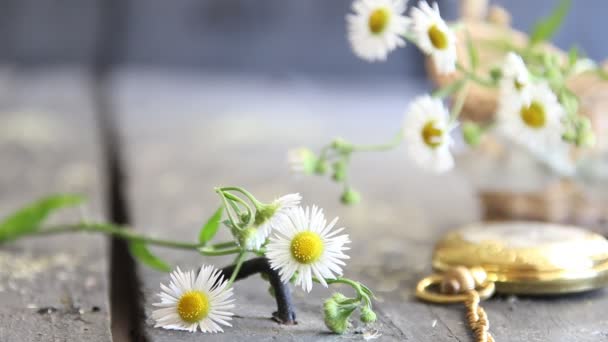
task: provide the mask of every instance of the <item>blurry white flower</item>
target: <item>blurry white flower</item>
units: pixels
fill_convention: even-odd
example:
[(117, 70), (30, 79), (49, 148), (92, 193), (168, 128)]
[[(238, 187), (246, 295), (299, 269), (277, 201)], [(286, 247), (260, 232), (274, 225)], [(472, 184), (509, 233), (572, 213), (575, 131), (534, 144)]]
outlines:
[(565, 112), (555, 95), (546, 83), (530, 85), (530, 100), (528, 105), (522, 96), (506, 98), (500, 97), (497, 117), (499, 131), (510, 140), (526, 147), (536, 155), (548, 154), (552, 151), (563, 149), (562, 135), (564, 131), (564, 126), (562, 122)]
[(575, 75), (589, 71), (593, 70), (593, 69), (597, 68), (597, 64), (592, 60), (587, 58), (585, 58), (577, 60), (572, 68), (572, 74)]
[(348, 36), (353, 52), (359, 57), (371, 62), (381, 60), (386, 60), (388, 53), (397, 48), (405, 46), (405, 40), (400, 36), (406, 33), (408, 25), (408, 19), (402, 15), (406, 8), (406, 0), (355, 0), (352, 5), (353, 14), (346, 15)]
[(530, 104), (531, 98), (530, 92), (531, 84), (528, 70), (522, 58), (518, 55), (512, 52), (509, 52), (506, 57), (502, 69), (502, 76), (500, 84), (500, 96), (505, 99), (518, 98), (526, 105)]
[(288, 194), (276, 199), (269, 204), (265, 205), (256, 212), (255, 223), (257, 231), (257, 235), (253, 242), (255, 249), (259, 249), (266, 240), (273, 229), (280, 227), (287, 218), (289, 211), (293, 208), (297, 207), (302, 199), (301, 195), (297, 192), (292, 194)]
[(307, 148), (299, 148), (297, 149), (293, 149), (288, 151), (288, 160), (289, 166), (292, 172), (297, 173), (301, 173), (305, 175), (310, 175), (314, 174), (317, 164), (318, 160), (314, 152)]
[(426, 54), (432, 57), (436, 70), (441, 74), (447, 74), (455, 71), (457, 55), (456, 54), (456, 36), (441, 17), (437, 3), (433, 3), (433, 7), (429, 6), (426, 1), (422, 0), (418, 3), (418, 7), (411, 8), (411, 30), (414, 35), (414, 39), (419, 48)]
[(203, 266), (196, 277), (194, 271), (183, 272), (178, 268), (170, 274), (171, 280), (168, 287), (161, 283), (161, 290), (160, 294), (161, 302), (152, 305), (160, 308), (153, 311), (152, 316), (156, 322), (155, 327), (160, 327), (165, 329), (184, 330), (195, 332), (199, 329), (203, 332), (223, 332), (221, 325), (232, 326), (229, 322), (233, 314), (227, 310), (232, 309), (234, 299), (229, 299), (233, 294), (232, 288), (227, 288), (227, 281), (224, 281), (220, 271), (211, 266)]
[(273, 269), (278, 269), (283, 282), (287, 283), (296, 273), (295, 286), (301, 286), (305, 291), (310, 292), (314, 276), (323, 285), (327, 287), (326, 279), (332, 279), (342, 274), (342, 267), (346, 264), (341, 260), (350, 258), (343, 252), (350, 249), (344, 245), (350, 242), (347, 234), (337, 235), (345, 228), (341, 228), (331, 231), (339, 218), (335, 218), (328, 225), (321, 209), (313, 205), (312, 210), (308, 206), (305, 210), (301, 207), (291, 209), (283, 225), (275, 228), (276, 234), (270, 238), (266, 254)]
[(403, 129), (404, 139), (407, 146), (409, 156), (417, 164), (425, 169), (439, 173), (450, 170), (454, 166), (454, 161), (450, 151), (450, 147), (453, 142), (449, 134), (451, 129), (449, 121), (449, 112), (440, 99), (434, 99), (427, 95), (416, 98), (407, 109)]

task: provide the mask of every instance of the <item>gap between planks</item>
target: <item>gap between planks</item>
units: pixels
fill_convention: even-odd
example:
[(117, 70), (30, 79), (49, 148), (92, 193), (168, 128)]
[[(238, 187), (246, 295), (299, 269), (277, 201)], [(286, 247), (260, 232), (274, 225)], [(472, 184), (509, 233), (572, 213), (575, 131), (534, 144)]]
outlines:
[[(112, 333), (114, 342), (141, 341), (146, 341), (143, 329), (144, 316), (142, 295), (140, 289), (135, 262), (129, 252), (127, 242), (117, 238), (111, 238), (110, 286), (111, 322)], [(93, 85), (93, 97), (96, 114), (98, 119), (104, 159), (104, 172), (106, 176), (108, 217), (114, 224), (127, 225), (131, 223), (127, 201), (124, 191), (126, 184), (122, 156), (120, 152), (120, 138), (117, 133), (110, 96), (109, 81), (106, 73), (95, 74)]]
[[(127, 225), (131, 223), (125, 190), (127, 182), (124, 172), (123, 157), (120, 152), (121, 142), (116, 124), (115, 115), (111, 98), (111, 85), (110, 78), (113, 67), (118, 61), (125, 45), (124, 32), (126, 28), (128, 12), (128, 4), (120, 0), (109, 0), (102, 3), (99, 13), (99, 28), (96, 39), (94, 59), (92, 71), (93, 75), (92, 96), (97, 117), (103, 151), (107, 190), (107, 200), (108, 216), (113, 223)], [(111, 328), (114, 342), (123, 342), (132, 341), (143, 342), (147, 340), (143, 330), (144, 315), (142, 295), (140, 291), (140, 285), (135, 262), (129, 252), (127, 242), (113, 237), (111, 241), (110, 282)]]

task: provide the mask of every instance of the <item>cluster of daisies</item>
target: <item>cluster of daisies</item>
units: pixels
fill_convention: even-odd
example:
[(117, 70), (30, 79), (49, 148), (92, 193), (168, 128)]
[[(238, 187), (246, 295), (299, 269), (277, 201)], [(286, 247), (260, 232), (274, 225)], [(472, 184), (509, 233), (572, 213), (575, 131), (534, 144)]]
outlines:
[[(499, 91), (498, 104), (495, 121), (490, 128), (501, 138), (523, 147), (537, 158), (542, 159), (557, 171), (563, 174), (573, 174), (575, 165), (568, 157), (572, 146), (564, 138), (568, 123), (566, 110), (548, 83), (542, 79), (533, 81), (523, 59), (515, 53), (509, 51), (500, 69), (501, 76), (498, 82)], [(454, 159), (450, 150), (454, 145), (450, 132), (458, 126), (457, 115), (454, 110), (450, 111), (443, 103), (442, 99), (426, 95), (413, 99), (406, 112), (403, 128), (403, 136), (410, 156), (417, 165), (434, 172), (446, 172), (454, 167)]]
[(436, 68), (441, 73), (450, 73), (455, 71), (456, 61), (456, 36), (441, 17), (439, 9), (436, 2), (431, 7), (426, 1), (420, 1), (417, 7), (412, 7), (409, 17), (403, 15), (406, 9), (407, 2), (403, 0), (356, 0), (352, 5), (353, 14), (347, 14), (348, 37), (355, 54), (361, 58), (370, 61), (384, 61), (389, 53), (398, 47), (404, 47), (407, 40), (413, 42), (426, 54), (432, 57)]
[[(227, 224), (233, 232), (238, 243), (239, 253), (252, 253), (265, 256), (269, 261), (271, 268), (278, 271), (281, 279), (285, 284), (292, 282), (309, 293), (315, 281), (327, 287), (329, 280), (333, 280), (342, 275), (344, 260), (349, 258), (344, 252), (348, 250), (349, 236), (341, 233), (344, 228), (335, 228), (337, 217), (328, 223), (321, 209), (315, 206), (303, 208), (299, 206), (301, 199), (299, 194), (286, 195), (268, 204), (262, 204), (246, 191), (236, 188), (253, 202), (256, 212), (252, 219), (243, 214), (236, 216), (229, 214)], [(193, 271), (183, 272), (178, 268), (170, 274), (171, 282), (167, 285), (161, 284), (160, 302), (155, 304), (157, 308), (152, 314), (157, 327), (195, 332), (199, 329), (204, 332), (222, 332), (222, 325), (229, 326), (233, 314), (230, 310), (234, 307), (232, 283), (223, 276), (221, 271), (211, 266), (202, 266), (198, 272)], [(228, 191), (220, 191), (221, 196), (232, 204), (226, 205), (225, 210), (237, 208), (233, 204), (243, 205), (244, 202)], [(248, 228), (242, 224), (253, 222)]]
[[(486, 74), (477, 74), (476, 65), (478, 56), (472, 41), (467, 41), (470, 66), (466, 67), (458, 61), (456, 29), (467, 29), (460, 26), (450, 26), (442, 18), (436, 2), (431, 5), (423, 0), (409, 10), (409, 16), (405, 15), (407, 4), (405, 0), (355, 0), (352, 5), (352, 12), (346, 16), (348, 38), (355, 55), (370, 62), (384, 61), (390, 52), (411, 42), (432, 60), (435, 71), (439, 74), (454, 74), (456, 80), (432, 94), (427, 94), (414, 98), (407, 108), (402, 128), (390, 143), (377, 145), (356, 145), (342, 139), (333, 140), (317, 154), (306, 148), (290, 151), (289, 161), (293, 170), (300, 173), (323, 175), (329, 172), (333, 180), (344, 185), (342, 201), (347, 204), (356, 203), (360, 197), (348, 181), (347, 168), (352, 154), (359, 151), (379, 151), (392, 149), (404, 141), (410, 160), (424, 169), (438, 173), (449, 171), (454, 167), (454, 132), (459, 126), (465, 142), (475, 146), (483, 133), (493, 132), (502, 142), (523, 147), (534, 157), (562, 175), (572, 175), (576, 170), (576, 163), (571, 157), (573, 147), (591, 147), (595, 141), (590, 119), (579, 114), (579, 100), (568, 88), (565, 80), (569, 77), (592, 70), (601, 75), (601, 70), (590, 60), (571, 53), (567, 61), (560, 56), (544, 50), (531, 42), (527, 48), (512, 46), (506, 56)], [(494, 122), (482, 125), (469, 121), (460, 126), (459, 117), (471, 82), (489, 88), (498, 88), (498, 105)], [(450, 109), (443, 103), (447, 96), (455, 97)], [(512, 51), (519, 51), (525, 58)]]

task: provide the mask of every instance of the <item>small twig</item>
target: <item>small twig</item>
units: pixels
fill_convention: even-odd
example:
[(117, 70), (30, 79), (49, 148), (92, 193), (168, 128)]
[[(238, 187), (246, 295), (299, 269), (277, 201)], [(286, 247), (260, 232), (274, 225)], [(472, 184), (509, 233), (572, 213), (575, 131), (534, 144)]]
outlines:
[[(234, 280), (237, 281), (258, 273), (263, 273), (267, 275), (274, 292), (277, 305), (277, 311), (273, 313), (273, 319), (281, 324), (290, 325), (297, 324), (296, 320), (296, 316), (292, 299), (289, 285), (282, 282), (278, 271), (272, 269), (267, 258), (263, 257), (258, 257), (243, 262), (239, 271)], [(235, 264), (224, 267), (221, 271), (225, 278), (231, 278), (237, 266), (238, 265)]]

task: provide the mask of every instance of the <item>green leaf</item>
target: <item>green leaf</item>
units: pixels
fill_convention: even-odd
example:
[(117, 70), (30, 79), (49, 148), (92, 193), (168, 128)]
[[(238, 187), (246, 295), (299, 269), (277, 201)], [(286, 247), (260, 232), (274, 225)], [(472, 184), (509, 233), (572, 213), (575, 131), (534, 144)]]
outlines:
[(152, 268), (162, 272), (168, 272), (172, 269), (168, 264), (150, 252), (145, 243), (141, 241), (131, 241), (129, 244), (129, 249), (132, 255), (138, 259), (142, 263)]
[(0, 222), (0, 242), (10, 241), (38, 230), (45, 219), (53, 212), (63, 208), (77, 206), (84, 202), (84, 198), (78, 195), (70, 194), (60, 194), (47, 197), (34, 202), (17, 211)]
[(607, 72), (600, 66), (598, 67), (597, 67), (595, 71), (596, 71), (597, 75), (603, 80), (608, 80), (608, 72)]
[(561, 0), (559, 4), (553, 11), (549, 16), (540, 19), (534, 26), (532, 31), (530, 35), (530, 44), (536, 44), (540, 42), (545, 41), (551, 38), (556, 32), (561, 25), (564, 19), (570, 8), (571, 4), (571, 0)]
[(466, 80), (463, 78), (446, 85), (434, 91), (432, 94), (433, 97), (442, 99), (458, 91), (465, 84)]
[(558, 95), (559, 100), (562, 105), (568, 114), (575, 116), (578, 112), (579, 104), (579, 100), (577, 95), (568, 89), (564, 87)]
[(199, 242), (204, 245), (208, 242), (214, 237), (217, 232), (220, 225), (221, 220), (223, 212), (223, 206), (219, 207), (215, 213), (211, 216), (205, 224), (200, 231), (199, 236)]
[(578, 59), (579, 55), (579, 51), (577, 47), (575, 46), (574, 46), (569, 50), (568, 57), (568, 63), (570, 67), (574, 66), (576, 63)]
[(468, 31), (466, 31), (467, 47), (468, 52), (469, 56), (469, 60), (471, 69), (474, 70), (478, 67), (479, 63), (479, 57), (477, 49), (475, 47)]

